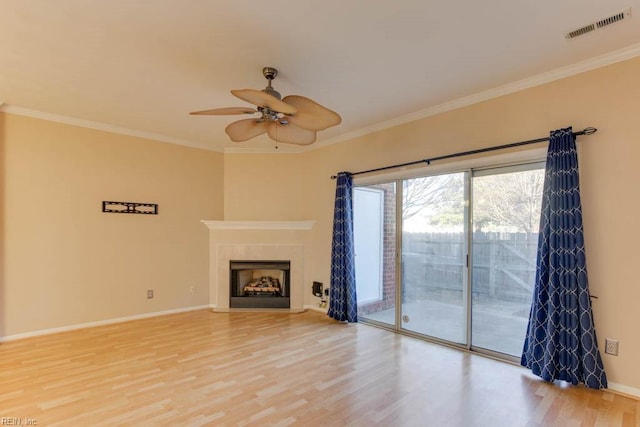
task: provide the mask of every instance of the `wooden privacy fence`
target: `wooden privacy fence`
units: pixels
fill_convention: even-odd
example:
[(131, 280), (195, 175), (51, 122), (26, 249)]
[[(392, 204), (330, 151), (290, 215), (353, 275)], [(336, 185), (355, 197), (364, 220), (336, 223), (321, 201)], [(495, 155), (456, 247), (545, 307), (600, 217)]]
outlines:
[[(472, 295), (475, 300), (492, 299), (516, 302), (526, 302), (530, 301), (535, 274), (535, 265), (538, 235), (533, 233), (474, 232), (473, 237), (472, 259)], [(432, 298), (462, 292), (465, 279), (466, 245), (464, 233), (404, 233), (403, 238), (403, 259), (404, 297), (410, 299)]]

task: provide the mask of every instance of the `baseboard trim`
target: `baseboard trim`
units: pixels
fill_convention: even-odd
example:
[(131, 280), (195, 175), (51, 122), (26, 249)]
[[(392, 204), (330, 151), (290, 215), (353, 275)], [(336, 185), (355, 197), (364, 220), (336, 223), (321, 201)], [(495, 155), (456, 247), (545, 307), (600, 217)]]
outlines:
[(0, 342), (4, 342), (52, 334), (94, 327), (107, 325), (148, 318), (166, 315), (186, 312), (204, 309), (208, 309), (210, 305), (203, 305), (199, 306), (194, 306), (147, 313), (136, 315), (90, 322), (36, 331), (0, 337)]
[(627, 386), (620, 384), (608, 382), (608, 390), (615, 392), (619, 394), (638, 399), (640, 399), (640, 389)]
[(306, 310), (310, 310), (320, 312), (320, 313), (327, 314), (327, 308), (322, 308), (316, 305), (304, 305), (304, 309)]

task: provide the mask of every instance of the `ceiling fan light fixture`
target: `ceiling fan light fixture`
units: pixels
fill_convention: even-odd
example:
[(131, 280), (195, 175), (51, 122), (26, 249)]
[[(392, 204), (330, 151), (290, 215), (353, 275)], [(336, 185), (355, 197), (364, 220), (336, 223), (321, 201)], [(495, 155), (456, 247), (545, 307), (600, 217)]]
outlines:
[(245, 101), (255, 105), (257, 109), (242, 107), (228, 107), (194, 112), (190, 114), (199, 115), (244, 114), (261, 113), (259, 118), (239, 120), (228, 125), (225, 130), (233, 142), (243, 142), (265, 133), (273, 140), (279, 142), (300, 145), (309, 145), (316, 141), (317, 131), (340, 124), (342, 119), (340, 115), (308, 98), (302, 96), (290, 95), (282, 99), (281, 94), (272, 87), (271, 82), (278, 75), (278, 70), (272, 67), (263, 67), (263, 75), (268, 81), (266, 88), (262, 90), (249, 89), (231, 90), (233, 95)]

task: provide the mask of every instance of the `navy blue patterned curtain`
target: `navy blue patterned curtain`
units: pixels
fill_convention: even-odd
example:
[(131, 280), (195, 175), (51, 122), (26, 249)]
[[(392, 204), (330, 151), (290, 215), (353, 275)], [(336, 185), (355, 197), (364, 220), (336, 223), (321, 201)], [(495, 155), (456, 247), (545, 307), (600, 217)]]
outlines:
[(332, 246), (330, 296), (328, 316), (340, 321), (357, 322), (357, 306), (355, 276), (354, 243), (353, 218), (353, 191), (352, 174), (345, 172), (341, 172), (337, 175)]
[(533, 298), (521, 364), (546, 381), (563, 380), (573, 384), (584, 383), (588, 388), (607, 388), (607, 381), (597, 343), (587, 279), (577, 158), (575, 136), (570, 127), (551, 132), (546, 165), (537, 256), (537, 267)]

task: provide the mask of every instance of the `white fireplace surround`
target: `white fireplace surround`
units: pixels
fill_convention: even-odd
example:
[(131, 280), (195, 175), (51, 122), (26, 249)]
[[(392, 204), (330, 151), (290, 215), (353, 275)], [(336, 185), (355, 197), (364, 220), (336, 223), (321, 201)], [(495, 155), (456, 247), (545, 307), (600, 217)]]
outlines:
[(279, 311), (304, 312), (304, 283), (310, 283), (308, 262), (304, 254), (310, 252), (309, 244), (310, 232), (316, 221), (214, 221), (202, 220), (209, 229), (210, 240), (209, 251), (209, 284), (210, 306), (214, 311), (225, 312), (231, 311), (266, 310), (264, 309), (229, 309), (229, 277), (230, 261), (244, 260), (259, 261), (287, 260), (291, 262), (290, 275), (290, 309), (271, 309)]

